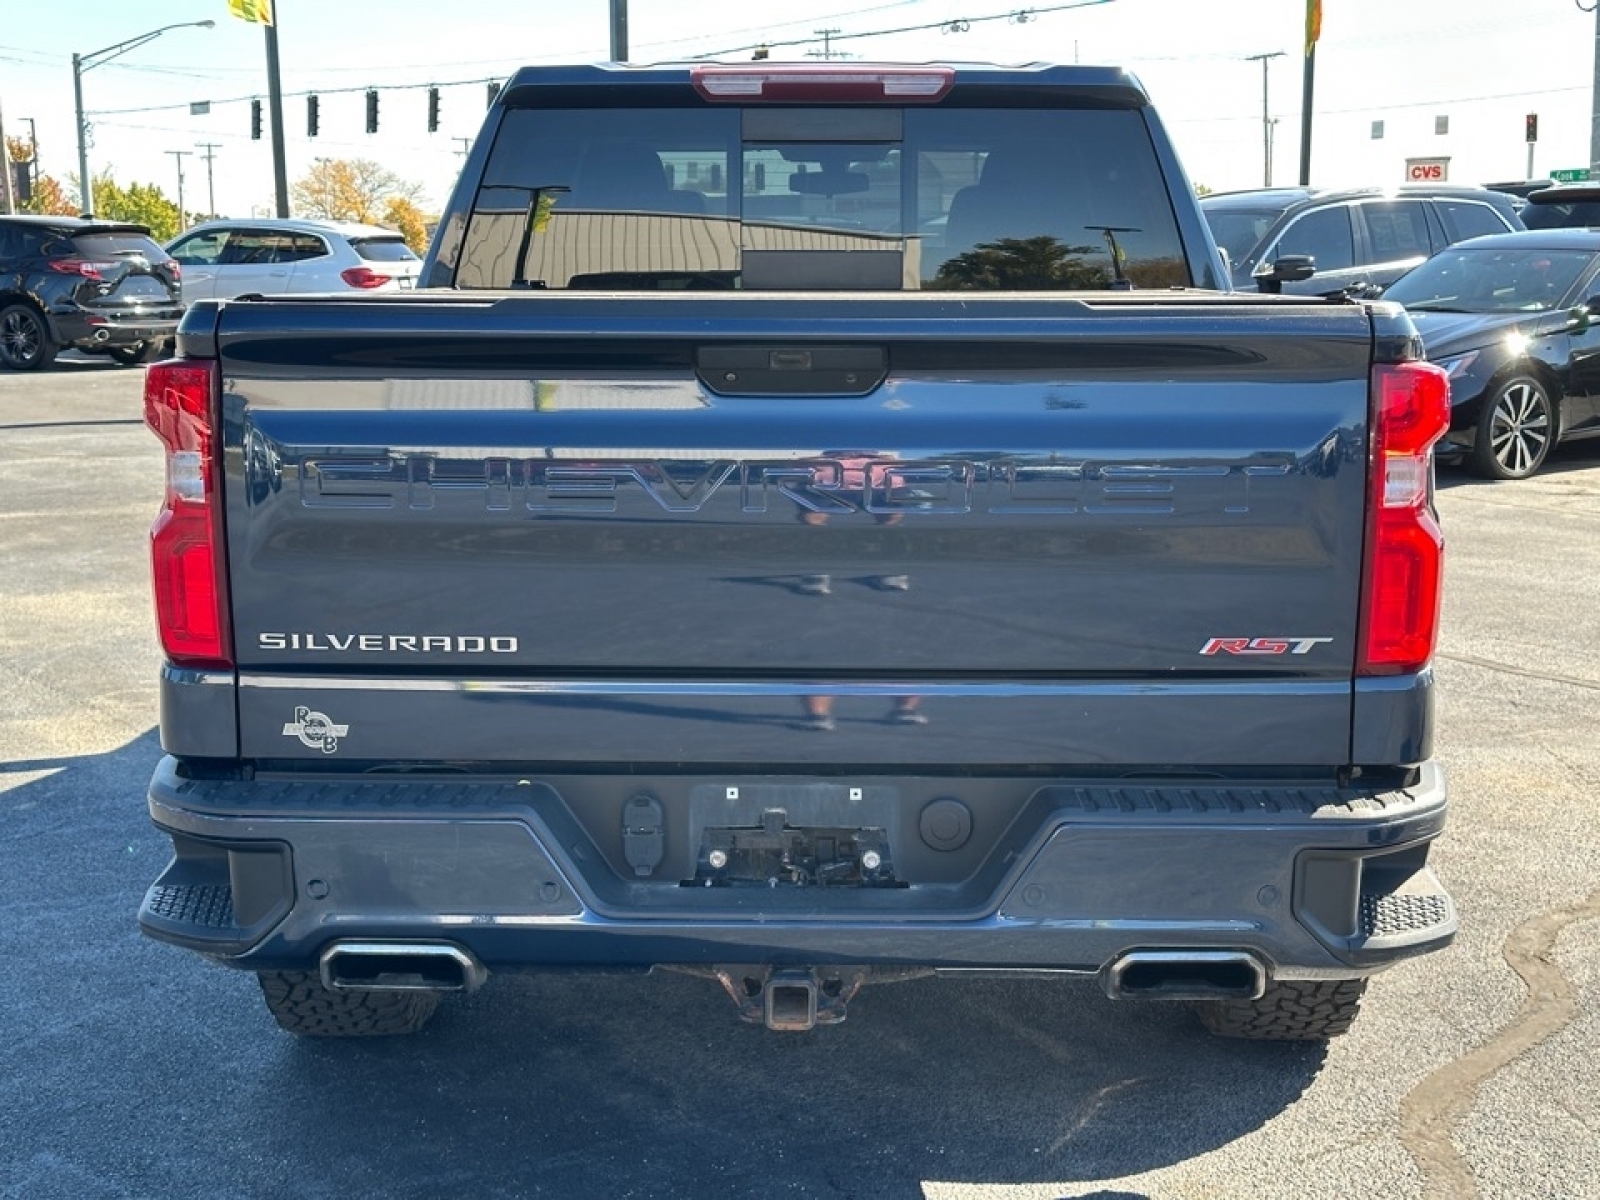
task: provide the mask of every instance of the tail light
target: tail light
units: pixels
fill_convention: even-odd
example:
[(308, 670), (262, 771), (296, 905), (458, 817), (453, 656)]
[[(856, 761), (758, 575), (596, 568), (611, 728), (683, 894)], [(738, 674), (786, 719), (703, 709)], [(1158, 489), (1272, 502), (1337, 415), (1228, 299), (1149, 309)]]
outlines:
[(1443, 539), (1432, 504), (1433, 445), (1448, 430), (1450, 418), (1449, 387), (1445, 372), (1427, 363), (1411, 362), (1373, 368), (1368, 521), (1362, 592), (1360, 650), (1357, 674), (1367, 676), (1402, 674), (1422, 669), (1434, 654), (1441, 600)]
[(360, 289), (372, 289), (380, 287), (390, 282), (391, 276), (379, 273), (365, 266), (359, 266), (343, 270), (340, 274), (341, 279), (349, 286)]
[(115, 261), (95, 261), (77, 257), (66, 257), (49, 260), (48, 265), (50, 269), (59, 273), (79, 275), (87, 279), (96, 280), (103, 279), (102, 272), (118, 265)]
[(220, 409), (220, 377), (217, 363), (178, 359), (150, 365), (145, 380), (145, 421), (166, 448), (166, 489), (164, 503), (151, 532), (154, 591), (160, 637), (168, 659), (176, 665), (195, 667), (232, 667), (231, 636), (227, 624), (227, 593), (222, 558), (220, 494), (216, 472), (215, 415)]

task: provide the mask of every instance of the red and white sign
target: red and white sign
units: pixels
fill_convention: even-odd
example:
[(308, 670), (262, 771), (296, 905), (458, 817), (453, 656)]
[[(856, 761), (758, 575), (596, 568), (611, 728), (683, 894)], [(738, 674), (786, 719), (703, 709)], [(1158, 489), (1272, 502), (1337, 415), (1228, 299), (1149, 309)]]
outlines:
[(1410, 183), (1439, 183), (1448, 181), (1450, 157), (1436, 157), (1432, 158), (1408, 158), (1405, 164), (1405, 182)]

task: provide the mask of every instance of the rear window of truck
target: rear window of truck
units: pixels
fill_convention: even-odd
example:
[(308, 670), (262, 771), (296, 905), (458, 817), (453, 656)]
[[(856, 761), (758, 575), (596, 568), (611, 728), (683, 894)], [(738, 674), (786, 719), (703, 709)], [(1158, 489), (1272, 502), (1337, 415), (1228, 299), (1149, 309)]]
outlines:
[(1185, 286), (1192, 283), (1156, 154), (1139, 111), (1103, 109), (862, 108), (762, 109), (512, 109), (505, 114), (463, 235), (454, 284), (466, 289), (747, 290), (1088, 290)]

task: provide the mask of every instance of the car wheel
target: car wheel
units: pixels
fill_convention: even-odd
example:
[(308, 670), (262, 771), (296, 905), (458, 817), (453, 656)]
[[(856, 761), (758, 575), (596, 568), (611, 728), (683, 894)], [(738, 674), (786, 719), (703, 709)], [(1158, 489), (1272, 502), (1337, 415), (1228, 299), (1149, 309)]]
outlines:
[(1318, 981), (1279, 981), (1268, 985), (1262, 997), (1256, 1000), (1224, 1000), (1203, 1002), (1197, 1007), (1202, 1021), (1211, 1032), (1221, 1036), (1260, 1040), (1289, 1041), (1323, 1041), (1347, 1032), (1356, 1017), (1368, 981), (1361, 979)]
[(1559, 427), (1557, 402), (1547, 385), (1532, 376), (1520, 375), (1509, 378), (1498, 385), (1486, 400), (1479, 416), (1472, 457), (1474, 470), (1491, 479), (1522, 479), (1533, 475), (1546, 459)]
[(135, 365), (147, 362), (154, 356), (153, 352), (159, 343), (149, 341), (110, 347), (107, 352), (115, 362), (125, 365)]
[(41, 314), (29, 305), (17, 303), (0, 310), (0, 362), (10, 369), (21, 371), (42, 369), (50, 364), (56, 356), (57, 348), (51, 337), (47, 323)]
[(339, 1037), (401, 1035), (418, 1032), (435, 1012), (439, 997), (433, 992), (376, 990), (333, 990), (325, 987), (317, 973), (264, 971), (256, 973), (268, 1009), (282, 1028), (300, 1036)]

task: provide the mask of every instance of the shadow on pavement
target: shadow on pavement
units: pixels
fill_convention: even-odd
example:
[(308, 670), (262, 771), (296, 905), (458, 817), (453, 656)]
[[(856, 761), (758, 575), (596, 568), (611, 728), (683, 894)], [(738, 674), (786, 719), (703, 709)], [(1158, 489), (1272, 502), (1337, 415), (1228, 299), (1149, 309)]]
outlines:
[[(1543, 478), (1593, 470), (1600, 466), (1600, 439), (1583, 438), (1562, 443), (1552, 447), (1549, 456), (1532, 478), (1536, 480)], [(1516, 489), (1523, 480), (1496, 481), (1474, 473), (1463, 460), (1440, 465), (1436, 473), (1437, 486), (1441, 489), (1452, 489), (1465, 486)]]
[(0, 791), (0, 834), (13, 901), (0, 928), (8, 1048), (0, 1082), (17, 1102), (0, 1106), (0, 1179), (27, 1197), (162, 1196), (755, 1196), (922, 1197), (925, 1180), (960, 1184), (1051, 1183), (1065, 1200), (1137, 1200), (1138, 1193), (1093, 1185), (1187, 1161), (1246, 1135), (1291, 1106), (1319, 1072), (1324, 1049), (1214, 1041), (1181, 1006), (1112, 1004), (1092, 986), (1017, 980), (923, 980), (864, 989), (844, 1025), (788, 1036), (741, 1024), (716, 986), (684, 975), (497, 975), (481, 992), (446, 1003), (428, 1030), (414, 1039), (337, 1042), (298, 1041), (272, 1024), (251, 977), (140, 937), (133, 914), (168, 851), (145, 817), (144, 786), (160, 752), (153, 732), (108, 755), (31, 763), (55, 773)]

